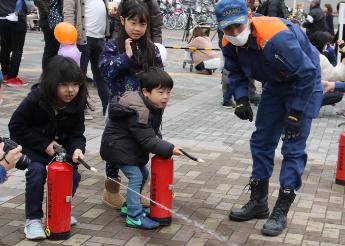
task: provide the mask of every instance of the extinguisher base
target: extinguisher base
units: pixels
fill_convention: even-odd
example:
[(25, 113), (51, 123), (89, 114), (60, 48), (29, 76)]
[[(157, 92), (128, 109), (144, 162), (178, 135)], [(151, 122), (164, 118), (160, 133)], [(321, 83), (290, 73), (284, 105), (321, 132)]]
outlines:
[(162, 226), (167, 226), (171, 224), (172, 223), (172, 219), (171, 217), (161, 218), (157, 218), (149, 216), (150, 218), (151, 219), (157, 222)]
[(62, 240), (67, 240), (70, 236), (70, 231), (66, 232), (56, 233), (51, 232), (50, 236), (46, 238), (49, 240), (55, 241)]
[(340, 185), (344, 185), (345, 187), (345, 180), (340, 180), (336, 179), (335, 183)]

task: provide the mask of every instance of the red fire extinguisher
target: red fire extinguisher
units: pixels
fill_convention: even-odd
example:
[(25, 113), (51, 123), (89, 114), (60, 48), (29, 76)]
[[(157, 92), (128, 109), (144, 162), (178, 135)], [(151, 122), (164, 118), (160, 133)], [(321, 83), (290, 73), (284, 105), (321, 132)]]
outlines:
[(338, 157), (336, 175), (336, 184), (338, 184), (345, 185), (345, 132), (342, 132), (340, 136), (339, 143)]
[[(151, 180), (150, 199), (170, 209), (172, 208), (173, 190), (173, 159), (164, 159), (156, 155), (151, 158)], [(150, 206), (150, 218), (158, 222), (162, 225), (171, 225), (171, 212), (159, 206), (151, 201)]]
[(66, 153), (58, 153), (55, 161), (48, 165), (47, 178), (47, 184), (48, 188), (46, 206), (46, 228), (45, 230), (47, 238), (53, 240), (64, 240), (70, 237), (70, 232), (71, 207), (72, 195), (73, 168), (70, 164), (66, 162)]

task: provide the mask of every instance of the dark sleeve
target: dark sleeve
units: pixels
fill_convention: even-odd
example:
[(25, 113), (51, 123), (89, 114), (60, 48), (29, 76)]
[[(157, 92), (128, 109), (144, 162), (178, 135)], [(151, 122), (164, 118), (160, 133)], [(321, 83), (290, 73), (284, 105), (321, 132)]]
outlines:
[(266, 0), (269, 1), (267, 8), (267, 16), (275, 17), (279, 16), (280, 0)]
[(155, 0), (150, 0), (149, 4), (148, 4), (150, 15), (150, 26), (151, 38), (154, 43), (162, 43), (162, 28), (161, 14), (159, 6), (157, 1)]
[(129, 129), (132, 134), (132, 135), (141, 146), (147, 151), (162, 157), (163, 158), (167, 159), (171, 157), (173, 152), (174, 146), (174, 145), (160, 138), (157, 135), (150, 124), (146, 124), (146, 125), (135, 122), (135, 123), (131, 124), (129, 128)]
[(35, 109), (38, 105), (29, 101), (28, 99), (24, 99), (17, 109), (14, 112), (10, 120), (8, 127), (9, 127), (10, 137), (19, 144), (23, 145), (23, 148), (28, 145), (33, 150), (44, 153), (46, 148), (53, 140), (48, 138), (41, 133), (38, 128), (32, 125), (32, 116)]
[(128, 70), (130, 66), (130, 60), (126, 53), (125, 52), (121, 53), (118, 52), (117, 42), (114, 40), (109, 41), (111, 42), (106, 43), (102, 52), (100, 55), (99, 60), (99, 65), (100, 71), (105, 80), (110, 81), (111, 81), (116, 77), (123, 71)]
[(35, 7), (36, 5), (39, 11), (40, 17), (40, 18), (45, 19), (48, 17), (49, 12), (47, 4), (46, 5), (45, 0), (34, 0)]
[(85, 130), (84, 117), (84, 111), (83, 111), (76, 116), (77, 120), (78, 119), (74, 125), (74, 127), (70, 130), (68, 140), (68, 142), (70, 154), (73, 154), (76, 149), (80, 149), (83, 153), (85, 153), (86, 139), (84, 135)]

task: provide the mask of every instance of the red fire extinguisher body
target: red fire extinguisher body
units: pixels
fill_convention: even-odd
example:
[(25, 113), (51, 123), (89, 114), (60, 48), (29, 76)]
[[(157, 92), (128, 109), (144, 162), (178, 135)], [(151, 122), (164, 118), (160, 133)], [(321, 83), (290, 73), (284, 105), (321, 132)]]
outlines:
[(73, 169), (72, 166), (65, 162), (60, 162), (56, 161), (48, 165), (47, 179), (48, 191), (47, 195), (46, 212), (46, 230), (47, 238), (53, 240), (61, 240), (69, 238), (70, 232), (71, 204), (72, 196)]
[[(170, 209), (172, 208), (172, 204), (173, 192), (172, 188), (173, 186), (173, 159), (164, 159), (158, 156), (151, 157), (151, 186), (150, 195), (152, 200)], [(162, 208), (156, 204), (151, 201), (150, 206), (150, 218), (158, 222), (162, 225), (167, 225), (171, 224), (171, 212), (167, 210)]]
[(338, 157), (336, 175), (336, 184), (338, 184), (345, 185), (345, 132), (342, 132), (340, 136), (339, 143)]

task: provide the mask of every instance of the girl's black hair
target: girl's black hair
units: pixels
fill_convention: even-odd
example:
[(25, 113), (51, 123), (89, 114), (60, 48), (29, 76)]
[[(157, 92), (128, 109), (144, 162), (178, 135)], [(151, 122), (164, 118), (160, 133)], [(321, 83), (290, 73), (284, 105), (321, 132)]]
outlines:
[[(132, 44), (133, 56), (134, 60), (141, 69), (141, 71), (145, 71), (148, 67), (157, 65), (156, 64), (154, 44), (151, 40), (150, 33), (150, 14), (145, 1), (135, 0), (122, 0), (119, 7), (119, 15), (126, 19), (132, 19), (137, 17), (141, 23), (147, 23), (147, 28), (145, 34), (138, 40), (133, 40)], [(129, 37), (125, 30), (124, 26), (121, 23), (120, 30), (118, 39), (119, 41), (119, 52), (125, 52), (125, 40)], [(132, 72), (138, 72), (137, 70)]]
[(46, 101), (55, 109), (61, 108), (61, 102), (57, 96), (57, 89), (58, 85), (62, 83), (77, 82), (79, 85), (79, 91), (77, 95), (72, 102), (75, 102), (76, 109), (80, 111), (84, 110), (86, 107), (91, 108), (91, 106), (87, 99), (89, 96), (85, 78), (85, 76), (82, 71), (78, 65), (74, 60), (70, 58), (57, 55), (51, 58), (46, 66), (44, 66), (43, 71), (41, 75), (40, 80), (41, 97)]
[(329, 32), (317, 31), (310, 36), (310, 40), (311, 44), (313, 44), (318, 50), (321, 54), (323, 51), (323, 50), (327, 43), (330, 43), (332, 39), (332, 35)]
[(169, 74), (162, 69), (157, 67), (149, 67), (148, 70), (139, 74), (140, 84), (141, 91), (144, 88), (149, 92), (156, 88), (168, 89), (172, 89), (174, 84), (172, 79)]

